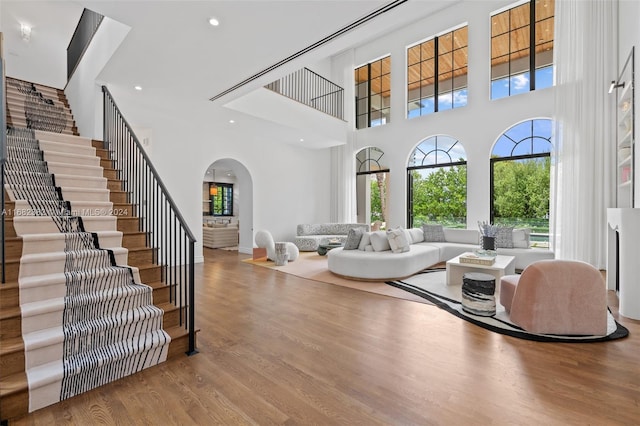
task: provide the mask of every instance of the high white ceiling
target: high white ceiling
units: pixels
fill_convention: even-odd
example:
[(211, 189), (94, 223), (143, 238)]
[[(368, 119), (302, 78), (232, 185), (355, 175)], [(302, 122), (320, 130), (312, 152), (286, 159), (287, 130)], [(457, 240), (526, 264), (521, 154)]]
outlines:
[[(0, 4), (1, 28), (3, 32), (8, 75), (19, 68), (24, 78), (56, 87), (64, 87), (66, 83), (66, 49), (84, 7), (131, 27), (128, 35), (99, 77), (103, 83), (131, 89), (137, 84), (145, 88), (141, 96), (152, 96), (156, 99), (178, 99), (187, 104), (191, 102), (199, 104), (270, 66), (320, 40), (389, 2), (378, 0), (267, 0), (133, 1), (117, 0), (79, 1), (56, 0), (43, 1), (21, 0), (2, 0)], [(347, 48), (357, 45), (450, 5), (459, 0), (410, 0), (387, 13), (280, 68), (236, 92), (236, 96), (260, 86), (292, 71), (318, 62)], [(20, 23), (29, 24), (34, 29), (28, 43), (20, 39)], [(210, 26), (207, 20), (214, 16), (221, 22), (218, 27)], [(220, 100), (221, 105), (231, 100), (226, 97)]]

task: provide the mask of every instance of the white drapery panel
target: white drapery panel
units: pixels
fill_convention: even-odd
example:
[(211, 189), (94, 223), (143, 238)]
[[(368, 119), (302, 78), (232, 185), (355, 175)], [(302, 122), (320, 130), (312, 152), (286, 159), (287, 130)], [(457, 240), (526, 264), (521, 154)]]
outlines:
[(608, 85), (617, 77), (617, 2), (604, 0), (557, 0), (555, 11), (555, 33), (554, 58), (556, 73), (555, 101), (556, 121), (556, 156), (554, 164), (555, 179), (551, 199), (553, 247), (558, 258), (585, 261), (599, 268), (605, 268), (607, 232), (606, 209), (612, 206), (615, 199), (615, 94), (608, 95)]
[(356, 182), (355, 159), (353, 152), (353, 136), (349, 134), (347, 144), (331, 148), (331, 186), (332, 190), (330, 196), (331, 209), (330, 214), (330, 221), (336, 223), (355, 223), (357, 219), (356, 196)]

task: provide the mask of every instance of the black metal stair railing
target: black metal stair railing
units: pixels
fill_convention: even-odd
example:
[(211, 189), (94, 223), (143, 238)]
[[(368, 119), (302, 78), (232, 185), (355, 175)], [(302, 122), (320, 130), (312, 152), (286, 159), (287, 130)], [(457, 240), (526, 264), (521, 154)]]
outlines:
[(103, 85), (104, 115), (103, 139), (106, 149), (110, 150), (124, 190), (128, 195), (130, 204), (136, 207), (139, 219), (139, 230), (147, 234), (147, 245), (154, 248), (154, 262), (162, 267), (162, 281), (170, 288), (170, 301), (178, 307), (180, 314), (180, 324), (189, 332), (189, 355), (197, 353), (195, 346), (195, 261), (195, 238), (146, 153), (130, 126), (121, 113), (107, 87)]
[(340, 119), (343, 119), (343, 103), (344, 89), (339, 86), (307, 68), (303, 68), (264, 86), (266, 88), (323, 112)]

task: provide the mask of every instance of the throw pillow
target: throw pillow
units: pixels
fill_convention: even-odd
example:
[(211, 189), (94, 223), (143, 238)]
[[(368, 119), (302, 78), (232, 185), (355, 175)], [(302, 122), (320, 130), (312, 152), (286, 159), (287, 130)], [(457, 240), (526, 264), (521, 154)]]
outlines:
[(392, 253), (399, 253), (406, 252), (410, 250), (410, 244), (407, 238), (407, 234), (404, 229), (400, 228), (389, 230), (386, 232), (387, 236)]
[(513, 241), (513, 232), (514, 226), (498, 226), (498, 230), (495, 239), (495, 248), (514, 248)]
[(424, 234), (421, 228), (413, 228), (408, 230), (409, 233), (411, 237), (411, 243), (416, 243), (423, 242), (424, 240)]
[(370, 237), (373, 250), (377, 252), (386, 251), (391, 250), (390, 245), (385, 231), (376, 231), (372, 232)]
[(513, 229), (513, 248), (530, 248), (530, 234), (531, 230), (528, 228), (522, 228), (518, 229)]
[(346, 240), (344, 245), (343, 250), (355, 250), (359, 248), (359, 245), (363, 235), (362, 229), (352, 228), (348, 232)]
[(446, 241), (444, 233), (443, 226), (441, 225), (437, 225), (423, 224), (422, 226), (424, 237), (424, 242), (444, 242)]
[(371, 247), (371, 242), (370, 237), (371, 233), (369, 232), (364, 232), (360, 241), (358, 248), (359, 250), (363, 251), (365, 250), (367, 246)]

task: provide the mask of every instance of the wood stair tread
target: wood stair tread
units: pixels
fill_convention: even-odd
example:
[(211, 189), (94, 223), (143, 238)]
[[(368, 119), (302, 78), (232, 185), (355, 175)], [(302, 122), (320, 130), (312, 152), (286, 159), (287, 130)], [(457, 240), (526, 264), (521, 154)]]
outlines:
[(15, 306), (13, 307), (9, 307), (3, 308), (0, 312), (0, 320), (4, 320), (12, 318), (19, 317), (21, 318), (21, 310), (19, 306)]
[(0, 380), (0, 398), (2, 398), (21, 392), (28, 390), (28, 384), (27, 379), (26, 372), (19, 372), (8, 376)]
[(24, 349), (24, 342), (21, 336), (15, 337), (7, 337), (2, 339), (2, 343), (0, 346), (0, 356), (5, 355), (16, 352), (23, 351)]

